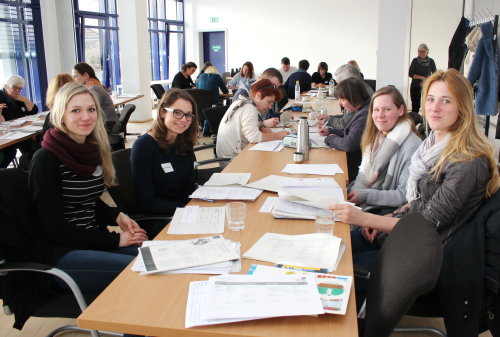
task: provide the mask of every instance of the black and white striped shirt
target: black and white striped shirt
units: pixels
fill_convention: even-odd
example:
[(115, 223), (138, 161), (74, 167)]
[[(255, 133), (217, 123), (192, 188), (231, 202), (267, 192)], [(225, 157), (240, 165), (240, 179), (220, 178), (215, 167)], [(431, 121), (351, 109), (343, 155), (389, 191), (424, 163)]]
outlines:
[(85, 229), (98, 230), (99, 228), (96, 219), (96, 204), (97, 200), (102, 194), (105, 188), (100, 166), (98, 166), (98, 170), (90, 177), (85, 178), (77, 176), (67, 167), (63, 164), (60, 164), (60, 169), (62, 173), (62, 195), (64, 206), (64, 216), (66, 223), (77, 227), (81, 227)]

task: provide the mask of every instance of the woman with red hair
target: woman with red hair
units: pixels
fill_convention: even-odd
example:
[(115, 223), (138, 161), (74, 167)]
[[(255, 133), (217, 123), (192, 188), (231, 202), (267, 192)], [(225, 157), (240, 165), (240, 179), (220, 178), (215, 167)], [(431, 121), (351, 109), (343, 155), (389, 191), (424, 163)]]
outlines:
[(266, 112), (272, 108), (274, 102), (280, 101), (282, 95), (280, 90), (274, 86), (270, 80), (266, 79), (261, 79), (253, 84), (250, 88), (250, 97), (245, 97), (241, 94), (238, 99), (232, 103), (222, 119), (218, 129), (216, 151), (219, 158), (233, 158), (243, 150), (248, 144), (281, 139), (289, 133), (285, 131), (274, 133), (263, 125), (261, 114)]

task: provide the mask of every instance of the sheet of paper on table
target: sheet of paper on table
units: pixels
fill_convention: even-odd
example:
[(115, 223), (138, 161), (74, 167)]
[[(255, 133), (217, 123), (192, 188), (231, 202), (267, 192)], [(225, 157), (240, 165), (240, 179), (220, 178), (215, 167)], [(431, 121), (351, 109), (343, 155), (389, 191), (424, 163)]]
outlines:
[(316, 207), (294, 202), (279, 198), (273, 202), (273, 203), (271, 212), (274, 218), (295, 219), (303, 219), (314, 220), (318, 216), (331, 216), (331, 211), (321, 208)]
[(255, 200), (262, 192), (262, 190), (253, 188), (245, 187), (223, 186), (225, 187), (213, 186), (201, 186), (188, 197), (197, 199), (220, 200)]
[(330, 205), (341, 203), (344, 201), (344, 197), (343, 190), (339, 187), (312, 187), (292, 186), (290, 187), (283, 187), (279, 190), (278, 194), (281, 200), (282, 199), (306, 205), (324, 209), (328, 209)]
[(214, 263), (239, 259), (239, 256), (221, 234), (189, 240), (178, 241), (174, 243), (139, 248), (146, 269), (145, 274), (155, 273), (165, 271), (210, 264)]
[(271, 233), (266, 233), (246, 252), (242, 256), (246, 258), (275, 263), (279, 263), (291, 265), (304, 266), (318, 268), (325, 268), (331, 271), (336, 269), (345, 249), (345, 246), (341, 239), (335, 236), (317, 233), (298, 235), (290, 235)]
[(284, 147), (281, 140), (272, 140), (274, 141), (269, 141), (257, 143), (249, 150), (253, 151), (260, 151), (273, 152), (277, 152), (281, 151)]
[(0, 139), (5, 140), (14, 140), (22, 138), (27, 136), (26, 133), (18, 131), (10, 131), (0, 137)]
[(203, 186), (218, 186), (239, 185), (243, 185), (247, 184), (249, 179), (250, 179), (251, 173), (227, 173), (224, 172), (220, 173), (213, 173), (209, 180)]
[(333, 175), (339, 173), (344, 173), (338, 164), (287, 164), (282, 172), (286, 173), (295, 174), (305, 174), (326, 175)]
[(177, 208), (167, 231), (168, 234), (217, 234), (224, 232), (225, 207), (209, 207), (187, 206), (183, 208)]
[(282, 187), (287, 186), (304, 186), (302, 187), (311, 186), (338, 187), (340, 187), (333, 178), (296, 178), (284, 176), (274, 175), (270, 175), (261, 179), (246, 185), (248, 187), (266, 190), (274, 192), (278, 192)]
[[(230, 272), (236, 273), (241, 271), (241, 258), (236, 260), (226, 261), (210, 264), (167, 271), (160, 272), (156, 274), (226, 274)], [(141, 273), (142, 275), (146, 271), (140, 250), (139, 253), (131, 268), (132, 271)], [(144, 247), (148, 247), (166, 244), (172, 244), (178, 242), (178, 240), (155, 240), (153, 241), (144, 241), (142, 245)], [(240, 255), (241, 243), (227, 240), (229, 244), (236, 253)]]
[(34, 133), (42, 130), (42, 126), (40, 125), (36, 125), (30, 124), (32, 125), (29, 125), (16, 129), (16, 131), (28, 133)]
[(320, 133), (311, 133), (309, 134), (312, 146), (312, 148), (328, 148), (328, 146), (329, 145), (325, 144), (325, 140), (326, 136), (322, 136), (318, 134)]

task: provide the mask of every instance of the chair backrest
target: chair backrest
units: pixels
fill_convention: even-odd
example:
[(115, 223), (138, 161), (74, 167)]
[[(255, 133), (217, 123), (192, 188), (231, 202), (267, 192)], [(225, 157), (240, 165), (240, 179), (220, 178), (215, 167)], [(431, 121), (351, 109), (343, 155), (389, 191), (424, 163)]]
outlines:
[(222, 78), (224, 83), (224, 84), (228, 85), (226, 84), (230, 81), (226, 78), (229, 77), (231, 75), (230, 72), (223, 72), (221, 75)]
[(112, 153), (113, 164), (116, 170), (117, 186), (108, 187), (108, 191), (116, 204), (124, 211), (130, 214), (138, 213), (139, 209), (136, 194), (134, 182), (132, 174), (130, 159), (131, 149), (127, 149), (119, 150)]
[(376, 80), (370, 79), (365, 79), (364, 82), (368, 84), (375, 92), (376, 90)]
[(127, 104), (122, 110), (119, 118), (118, 123), (120, 123), (119, 133), (125, 133), (127, 124), (130, 118), (132, 113), (135, 111), (136, 107), (134, 104)]
[(164, 87), (160, 84), (152, 84), (150, 86), (158, 100), (161, 100), (162, 97), (165, 92), (165, 91)]
[(217, 134), (220, 123), (229, 106), (215, 106), (217, 107), (212, 107), (204, 109), (203, 112), (208, 123), (210, 130), (212, 134)]
[(211, 90), (203, 89), (184, 89), (191, 94), (197, 105), (197, 109), (199, 114), (203, 114), (202, 113), (205, 108), (212, 107), (213, 104), (216, 104), (213, 101), (212, 91)]

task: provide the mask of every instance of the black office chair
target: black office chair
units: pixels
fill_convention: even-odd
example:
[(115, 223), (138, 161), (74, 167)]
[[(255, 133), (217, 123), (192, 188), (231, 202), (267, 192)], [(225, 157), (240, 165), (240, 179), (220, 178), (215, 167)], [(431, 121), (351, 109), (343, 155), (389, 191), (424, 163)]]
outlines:
[[(219, 126), (222, 119), (227, 110), (228, 110), (229, 106), (215, 106), (217, 107), (212, 107), (204, 109), (203, 113), (205, 116), (209, 126), (211, 134), (212, 143), (216, 145), (217, 139), (217, 135)], [(215, 158), (216, 157), (215, 148), (214, 149)]]
[[(3, 301), (4, 311), (7, 315), (14, 314), (15, 318), (14, 328), (21, 330), (27, 320), (31, 317), (50, 317), (77, 318), (86, 308), (88, 303), (97, 297), (98, 293), (82, 293), (76, 283), (67, 273), (50, 265), (35, 263), (36, 258), (41, 253), (37, 251), (38, 219), (33, 205), (28, 187), (28, 173), (18, 169), (0, 169), (0, 176), (0, 228), (2, 232), (0, 236), (0, 297)], [(89, 332), (93, 337), (100, 336), (98, 332), (79, 328), (75, 326), (64, 326), (56, 329), (47, 335), (51, 337), (63, 331), (78, 331)], [(53, 276), (58, 277), (66, 283), (71, 292), (63, 291), (50, 285)], [(122, 334), (107, 333), (117, 336)]]
[(167, 223), (171, 220), (171, 216), (164, 214), (145, 214), (141, 212), (138, 204), (134, 182), (132, 175), (131, 164), (130, 160), (131, 148), (116, 151), (112, 153), (113, 164), (116, 171), (117, 185), (108, 187), (108, 191), (116, 205), (125, 212), (132, 218), (139, 223), (143, 221), (154, 220), (163, 220)]
[[(137, 107), (133, 104), (127, 104), (122, 110), (119, 119), (115, 124), (111, 125), (106, 122), (106, 128), (109, 129), (108, 134), (108, 139), (109, 139), (112, 151), (120, 150), (125, 148), (126, 136), (131, 134), (127, 133), (127, 125), (131, 115)], [(137, 135), (136, 133), (132, 135)]]
[(204, 108), (212, 107), (214, 104), (211, 90), (203, 89), (184, 89), (191, 94), (193, 98), (196, 103), (199, 117), (199, 125), (203, 128), (205, 120), (206, 119), (203, 113)]
[[(227, 164), (232, 159), (228, 158), (218, 158), (214, 155), (214, 158), (201, 161), (196, 160), (195, 165), (196, 184), (200, 185), (204, 185), (205, 182), (209, 180), (212, 174), (221, 172)], [(208, 145), (204, 145), (194, 148), (195, 154), (196, 156), (196, 152), (207, 149), (214, 149), (214, 154), (215, 154), (215, 144), (210, 144)], [(209, 168), (202, 168), (200, 167), (211, 164), (218, 164), (218, 166)]]
[(160, 84), (152, 84), (150, 86), (153, 91), (155, 95), (158, 100), (159, 102), (163, 96), (165, 92), (165, 91), (164, 87)]
[(365, 79), (364, 82), (368, 84), (375, 92), (376, 90), (376, 80), (370, 79)]

